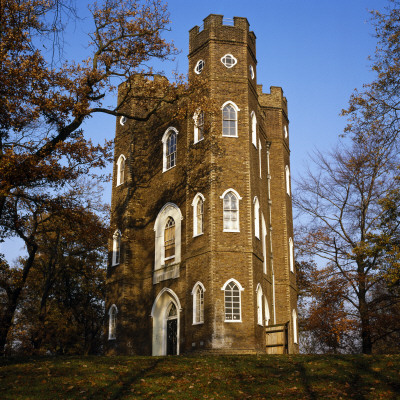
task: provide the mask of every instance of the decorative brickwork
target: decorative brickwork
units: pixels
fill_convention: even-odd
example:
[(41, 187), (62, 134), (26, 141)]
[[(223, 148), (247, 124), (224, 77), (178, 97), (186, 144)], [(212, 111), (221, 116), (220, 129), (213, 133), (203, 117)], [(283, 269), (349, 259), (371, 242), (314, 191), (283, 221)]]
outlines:
[[(199, 115), (191, 116), (185, 122), (167, 121), (155, 118), (143, 126), (129, 121), (116, 124), (114, 180), (112, 198), (111, 230), (121, 232), (118, 264), (113, 265), (111, 253), (108, 274), (106, 309), (114, 305), (118, 311), (115, 317), (116, 328), (107, 344), (108, 353), (165, 355), (193, 352), (265, 353), (298, 352), (293, 333), (293, 315), (297, 315), (296, 270), (290, 271), (290, 252), (293, 233), (291, 194), (287, 192), (286, 172), (290, 167), (289, 135), (287, 102), (280, 87), (271, 87), (269, 95), (262, 92), (262, 86), (257, 84), (256, 38), (245, 18), (235, 17), (233, 25), (225, 25), (222, 15), (208, 15), (201, 30), (198, 25), (190, 30), (189, 49), (189, 78), (200, 75), (206, 78), (210, 98), (222, 108), (212, 117), (202, 114), (201, 125), (195, 126)], [(168, 146), (168, 132), (173, 130), (177, 147)], [(176, 151), (173, 165), (164, 158)], [(115, 240), (110, 237), (110, 253), (115, 252)], [(212, 141), (221, 150), (215, 153), (208, 144)], [(120, 167), (122, 154), (126, 171), (121, 175)]]

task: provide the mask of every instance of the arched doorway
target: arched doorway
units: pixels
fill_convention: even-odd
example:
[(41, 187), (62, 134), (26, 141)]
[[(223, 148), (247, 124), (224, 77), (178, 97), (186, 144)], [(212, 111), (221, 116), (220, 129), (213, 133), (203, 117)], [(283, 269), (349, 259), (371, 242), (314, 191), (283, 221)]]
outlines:
[(167, 329), (166, 342), (166, 355), (177, 355), (177, 333), (178, 325), (177, 310), (175, 305), (172, 301), (167, 309), (166, 320)]
[(170, 288), (163, 288), (154, 301), (151, 314), (153, 321), (152, 350), (152, 356), (171, 355), (179, 355), (180, 317), (181, 306), (177, 295)]

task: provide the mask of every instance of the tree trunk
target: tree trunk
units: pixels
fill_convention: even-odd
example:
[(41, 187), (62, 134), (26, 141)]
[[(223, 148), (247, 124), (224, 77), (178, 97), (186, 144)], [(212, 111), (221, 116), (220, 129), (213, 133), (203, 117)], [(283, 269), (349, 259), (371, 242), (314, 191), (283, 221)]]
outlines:
[(372, 350), (372, 343), (371, 330), (370, 323), (369, 310), (368, 304), (366, 298), (366, 291), (362, 281), (361, 280), (359, 287), (360, 288), (359, 293), (359, 309), (361, 324), (361, 329), (362, 351), (363, 354), (371, 354)]
[(0, 321), (0, 355), (5, 355), (5, 348), (7, 341), (7, 337), (13, 323), (13, 318), (18, 305), (19, 298), (28, 276), (30, 270), (33, 264), (37, 250), (37, 245), (35, 244), (30, 247), (29, 256), (24, 265), (22, 276), (18, 286), (13, 290), (10, 293), (8, 297), (8, 304), (6, 305), (4, 314)]

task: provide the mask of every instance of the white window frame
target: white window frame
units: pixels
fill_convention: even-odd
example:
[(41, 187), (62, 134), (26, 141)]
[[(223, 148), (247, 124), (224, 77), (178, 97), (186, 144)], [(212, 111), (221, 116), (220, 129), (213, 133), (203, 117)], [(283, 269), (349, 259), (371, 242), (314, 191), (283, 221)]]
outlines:
[(293, 334), (293, 340), (295, 344), (298, 344), (298, 335), (297, 318), (297, 314), (295, 309), (293, 309), (292, 312), (292, 316)]
[[(197, 110), (193, 116), (194, 124), (194, 144), (195, 144), (203, 140), (204, 138), (204, 113), (201, 109)], [(202, 125), (198, 125), (198, 119), (201, 114), (203, 114), (203, 121)], [(203, 134), (201, 138), (199, 137), (200, 135), (199, 134), (202, 130)]]
[(264, 310), (265, 326), (267, 326), (269, 325), (270, 317), (270, 313), (268, 301), (266, 296), (264, 296)]
[(166, 223), (169, 217), (173, 217), (175, 224), (175, 259), (174, 264), (180, 263), (181, 259), (181, 222), (183, 219), (182, 213), (177, 205), (173, 203), (166, 203), (162, 208), (158, 214), (155, 223), (154, 227), (155, 235), (155, 262), (154, 269), (156, 270), (160, 269), (165, 266), (165, 240), (164, 236)]
[(286, 188), (286, 192), (289, 196), (291, 195), (290, 184), (290, 170), (288, 165), (286, 165), (285, 168), (285, 178)]
[[(235, 66), (237, 64), (237, 60), (232, 54), (228, 53), (221, 57), (221, 61), (223, 65), (227, 68), (231, 68)], [(232, 62), (234, 63), (227, 65), (226, 59), (228, 57), (230, 58), (234, 61)]]
[(121, 154), (118, 159), (117, 164), (117, 171), (116, 182), (117, 180), (116, 186), (122, 185), (125, 181), (125, 176), (126, 160), (125, 156), (122, 154)]
[[(238, 207), (237, 214), (237, 225), (235, 229), (225, 229), (223, 225), (223, 232), (240, 232), (240, 200), (242, 200), (242, 198), (239, 194), (235, 189), (230, 188), (226, 190), (220, 197), (223, 201), (223, 214), (224, 212), (224, 197), (230, 192), (231, 192), (236, 196), (237, 200)], [(224, 220), (224, 214), (223, 216), (223, 222)]]
[(258, 283), (256, 290), (256, 294), (257, 302), (256, 300), (257, 308), (257, 324), (261, 326), (263, 326), (263, 319), (262, 304), (263, 294), (262, 289), (260, 283)]
[[(205, 198), (201, 193), (197, 193), (194, 198), (192, 202), (193, 212), (193, 237), (199, 236), (203, 234), (204, 232), (204, 206)], [(198, 224), (197, 217), (198, 219), (197, 212), (197, 206), (200, 199), (203, 203), (203, 230), (200, 232), (198, 232)]]
[(119, 122), (121, 126), (124, 126), (127, 120), (128, 119), (124, 116), (121, 116)]
[[(242, 322), (241, 302), (241, 292), (245, 290), (244, 289), (241, 285), (236, 279), (232, 278), (229, 279), (229, 280), (225, 282), (225, 283), (221, 289), (224, 293), (224, 311), (225, 321), (223, 322), (233, 323)], [(226, 312), (226, 293), (225, 293), (227, 285), (232, 282), (238, 287), (239, 291), (239, 319), (234, 319), (230, 320), (229, 318), (227, 321), (226, 317), (227, 313)]]
[[(204, 323), (204, 295), (206, 290), (203, 284), (199, 281), (194, 285), (194, 286), (191, 293), (193, 297), (193, 325), (205, 324)], [(202, 291), (202, 301), (200, 304), (201, 308), (200, 313), (200, 317), (198, 321), (197, 319), (197, 314), (198, 310), (197, 306), (198, 300), (198, 290), (201, 289)]]
[(287, 139), (288, 137), (288, 129), (286, 123), (284, 126), (284, 138)]
[(253, 200), (254, 208), (254, 233), (256, 238), (259, 239), (260, 239), (260, 205), (257, 196), (255, 196)]
[(289, 260), (290, 272), (294, 273), (294, 247), (292, 238), (290, 237), (288, 241), (289, 253)]
[(254, 111), (252, 111), (250, 115), (251, 123), (252, 142), (255, 148), (257, 148), (257, 121), (256, 116)]
[(109, 309), (108, 316), (109, 314), (109, 323), (108, 336), (108, 340), (116, 340), (116, 332), (117, 318), (118, 310), (115, 304), (112, 304)]
[[(233, 102), (229, 100), (224, 103), (221, 108), (222, 114), (222, 136), (225, 137), (238, 137), (238, 113), (240, 110), (237, 105)], [(235, 123), (235, 135), (226, 135), (225, 136), (223, 127), (224, 117), (224, 108), (229, 105), (231, 105), (235, 111), (235, 118), (236, 116)]]
[[(177, 165), (177, 148), (178, 140), (177, 142), (178, 137), (178, 133), (179, 133), (177, 129), (171, 126), (165, 131), (163, 137), (162, 136), (163, 150), (163, 172), (165, 172), (173, 168)], [(176, 144), (175, 159), (175, 163), (173, 166), (167, 167), (167, 150), (168, 152), (167, 145), (168, 139), (172, 132), (175, 132), (176, 136)]]
[(255, 78), (255, 73), (254, 68), (250, 63), (249, 68), (250, 76), (252, 80)]
[(203, 59), (199, 59), (201, 60), (198, 60), (195, 66), (194, 70), (196, 74), (201, 74), (201, 73), (203, 70), (205, 65), (205, 61)]
[(259, 138), (259, 169), (260, 179), (262, 179), (262, 148), (261, 141)]
[(113, 237), (113, 241), (112, 260), (112, 266), (115, 266), (120, 264), (121, 252), (121, 233), (118, 229), (114, 232)]
[(263, 213), (261, 211), (262, 232), (261, 230), (262, 240), (263, 260), (263, 273), (266, 274), (267, 272), (267, 251), (266, 242), (267, 232), (265, 220)]

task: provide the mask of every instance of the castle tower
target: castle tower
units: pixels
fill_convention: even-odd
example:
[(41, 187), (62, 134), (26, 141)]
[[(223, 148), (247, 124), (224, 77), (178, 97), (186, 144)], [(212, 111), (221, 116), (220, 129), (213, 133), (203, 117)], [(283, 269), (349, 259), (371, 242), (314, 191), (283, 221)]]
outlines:
[(204, 79), (209, 98), (218, 110), (212, 114), (199, 109), (184, 122), (157, 117), (142, 125), (124, 120), (117, 121), (115, 145), (115, 160), (111, 223), (114, 234), (112, 241), (107, 290), (108, 330), (108, 349), (117, 353), (163, 355), (197, 351), (241, 353), (270, 352), (297, 352), (297, 295), (293, 257), (293, 235), (290, 186), (287, 104), (280, 88), (272, 87), (270, 94), (264, 94), (256, 79), (256, 38), (246, 19), (236, 17), (228, 25), (221, 15), (208, 15), (201, 30), (198, 26), (190, 30), (189, 49), (189, 80), (198, 75)]

